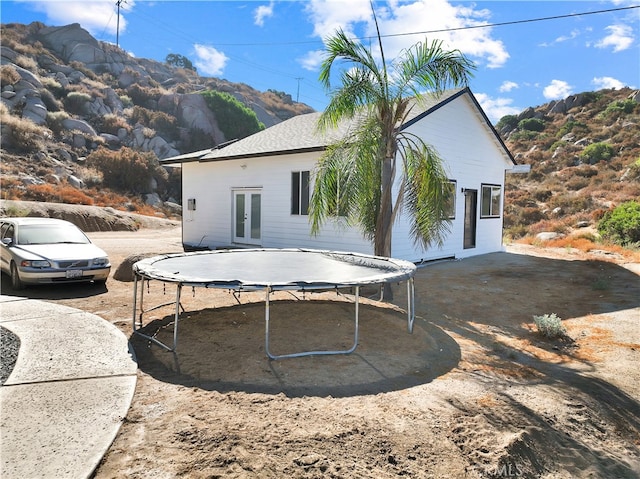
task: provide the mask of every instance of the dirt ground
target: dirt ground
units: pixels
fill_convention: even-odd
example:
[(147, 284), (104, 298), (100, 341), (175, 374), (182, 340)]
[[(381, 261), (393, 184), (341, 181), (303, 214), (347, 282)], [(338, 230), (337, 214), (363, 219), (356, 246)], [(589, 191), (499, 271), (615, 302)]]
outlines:
[[(401, 476), (416, 478), (640, 478), (640, 265), (615, 256), (512, 245), (506, 251), (463, 260), (430, 264), (419, 268), (416, 277), (416, 324), (412, 335), (407, 332), (405, 285), (395, 285), (396, 304), (381, 304), (365, 298), (361, 303), (359, 348), (351, 355), (306, 357), (269, 361), (265, 353), (264, 293), (244, 293), (237, 297), (225, 290), (183, 289), (178, 351), (170, 353), (136, 335), (131, 337), (139, 364), (138, 384), (133, 403), (116, 440), (96, 472), (94, 478), (387, 478)], [(350, 295), (278, 293), (271, 304), (271, 351), (276, 354), (316, 348), (342, 349), (352, 342), (354, 306)], [(30, 288), (19, 294), (76, 307), (101, 316), (132, 336), (133, 283), (110, 279), (105, 287)], [(174, 227), (126, 232), (89, 233), (93, 240), (110, 254), (114, 270), (129, 254), (181, 252), (180, 229)], [(167, 306), (144, 314), (145, 331), (171, 343), (173, 307)], [(564, 340), (546, 340), (536, 333), (532, 316), (553, 313), (561, 317), (569, 335)], [(144, 307), (173, 300), (176, 290), (158, 282), (145, 283)], [(3, 280), (2, 294), (14, 294)]]

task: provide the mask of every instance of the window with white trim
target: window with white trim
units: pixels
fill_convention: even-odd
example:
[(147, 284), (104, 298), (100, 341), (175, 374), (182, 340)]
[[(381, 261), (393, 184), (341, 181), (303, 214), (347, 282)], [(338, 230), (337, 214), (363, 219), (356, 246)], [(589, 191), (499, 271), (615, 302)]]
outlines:
[(489, 185), (483, 184), (481, 188), (481, 218), (496, 218), (501, 216), (502, 187), (499, 185)]
[(293, 171), (291, 177), (291, 215), (308, 215), (310, 192), (310, 186), (309, 181), (310, 175), (310, 171)]

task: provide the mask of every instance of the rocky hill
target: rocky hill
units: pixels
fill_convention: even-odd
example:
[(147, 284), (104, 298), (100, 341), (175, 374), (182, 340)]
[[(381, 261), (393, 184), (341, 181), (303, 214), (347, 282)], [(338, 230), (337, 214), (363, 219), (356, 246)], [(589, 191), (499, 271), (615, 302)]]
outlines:
[[(2, 24), (1, 68), (2, 182), (3, 198), (73, 202), (90, 200), (118, 207), (140, 208), (141, 195), (154, 195), (146, 200), (156, 206), (176, 195), (179, 181), (157, 166), (157, 159), (206, 148), (246, 135), (245, 129), (236, 127), (225, 116), (229, 108), (215, 108), (207, 99), (207, 92), (226, 94), (220, 101), (227, 101), (240, 117), (244, 116), (260, 127), (268, 127), (298, 114), (313, 111), (306, 105), (293, 102), (290, 95), (275, 91), (260, 92), (247, 85), (231, 83), (221, 79), (201, 77), (193, 70), (132, 56), (114, 45), (98, 41), (77, 24), (53, 28), (37, 22), (28, 25)], [(129, 150), (124, 154), (132, 163), (148, 163), (149, 178), (139, 179), (146, 185), (134, 189), (103, 184), (101, 176), (106, 174), (94, 165), (105, 160), (114, 161), (105, 150), (118, 151)], [(105, 188), (114, 190), (112, 196), (98, 194), (97, 187), (104, 193)], [(72, 195), (68, 188), (81, 190), (85, 195)], [(92, 156), (102, 149), (101, 158), (92, 160)]]
[[(113, 45), (99, 42), (77, 24), (53, 28), (36, 22), (29, 25), (2, 24), (0, 122), (2, 127), (0, 177), (3, 199), (103, 206), (150, 215), (176, 217), (180, 214), (180, 172), (159, 167), (157, 159), (206, 148), (247, 134), (244, 128), (228, 129), (229, 122), (220, 120), (222, 113), (206, 101), (208, 92), (226, 93), (244, 109), (240, 114), (267, 127), (298, 114), (312, 111), (308, 106), (293, 102), (290, 96), (278, 91), (258, 92), (247, 85), (231, 83), (221, 79), (200, 77), (194, 70), (134, 57)], [(505, 231), (512, 239), (544, 232), (564, 233), (579, 227), (594, 226), (604, 211), (624, 201), (640, 198), (640, 92), (623, 89), (587, 92), (525, 110), (519, 115), (503, 117), (495, 126), (518, 162), (532, 165), (529, 175), (508, 175), (505, 202)]]
[(503, 117), (496, 126), (518, 163), (531, 165), (531, 173), (524, 175), (508, 175), (505, 202), (505, 233), (513, 238), (529, 235), (534, 236), (541, 232), (564, 234), (580, 229), (594, 227), (605, 212), (623, 202), (640, 199), (640, 91), (621, 89), (582, 93), (525, 110), (520, 115)]

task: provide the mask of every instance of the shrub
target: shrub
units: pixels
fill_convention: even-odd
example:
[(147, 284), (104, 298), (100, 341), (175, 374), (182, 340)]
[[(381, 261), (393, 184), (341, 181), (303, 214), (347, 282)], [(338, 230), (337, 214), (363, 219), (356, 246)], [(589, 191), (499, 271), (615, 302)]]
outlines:
[(51, 133), (48, 129), (38, 125), (27, 119), (23, 119), (6, 113), (0, 114), (0, 123), (2, 126), (2, 143), (3, 149), (10, 149), (18, 153), (33, 153), (45, 149), (45, 139), (51, 137)]
[(631, 113), (635, 108), (637, 104), (633, 99), (627, 99), (623, 100), (616, 100), (608, 104), (606, 108), (603, 113), (604, 116), (614, 115), (618, 115), (622, 113), (627, 114)]
[(632, 179), (640, 180), (640, 158), (637, 158), (629, 167), (629, 177)]
[(557, 131), (556, 137), (560, 138), (564, 137), (568, 133), (572, 132), (579, 135), (586, 134), (589, 130), (588, 126), (585, 123), (574, 120), (569, 120)]
[(546, 314), (539, 316), (534, 315), (533, 318), (538, 331), (541, 335), (549, 339), (553, 339), (564, 336), (566, 334), (566, 330), (562, 324), (561, 319), (554, 313), (550, 314)]
[(151, 181), (153, 177), (155, 168), (159, 168), (157, 159), (153, 153), (142, 153), (125, 147), (117, 151), (112, 151), (106, 148), (102, 147), (87, 156), (87, 166), (94, 168), (102, 173), (104, 186), (120, 191), (130, 192), (136, 194), (149, 193)]
[(621, 204), (612, 210), (606, 212), (598, 224), (598, 230), (601, 235), (617, 244), (626, 245), (640, 242), (640, 203), (636, 201), (630, 201)]
[(603, 161), (608, 161), (615, 156), (615, 150), (610, 144), (602, 142), (590, 144), (579, 154), (579, 158), (583, 161), (590, 164), (594, 164)]
[(544, 121), (540, 119), (536, 118), (530, 118), (521, 120), (518, 124), (518, 128), (521, 130), (540, 132), (544, 130), (545, 126)]
[(50, 202), (87, 205), (93, 205), (93, 200), (88, 195), (66, 183), (59, 185), (48, 184), (32, 185), (27, 186), (23, 199), (27, 200), (43, 202)]
[(127, 93), (134, 105), (136, 105), (153, 108), (156, 106), (157, 101), (163, 93), (159, 88), (144, 87), (134, 83), (127, 89)]
[(496, 128), (498, 131), (502, 131), (504, 129), (512, 130), (516, 128), (518, 124), (517, 115), (505, 115), (497, 122)]
[(133, 124), (139, 123), (158, 131), (161, 136), (171, 139), (175, 138), (177, 134), (177, 119), (173, 116), (160, 111), (155, 111), (139, 106), (134, 106), (130, 114), (130, 119)]
[(99, 118), (100, 124), (98, 127), (99, 131), (110, 134), (117, 135), (119, 130), (123, 127), (127, 132), (131, 132), (131, 127), (124, 118), (116, 114), (107, 114)]
[(91, 96), (83, 92), (73, 91), (68, 93), (64, 101), (65, 107), (69, 112), (81, 115), (85, 114), (86, 110), (86, 104), (91, 101)]
[(15, 59), (15, 64), (23, 68), (32, 72), (36, 72), (38, 67), (37, 63), (33, 58), (23, 55), (18, 55)]
[(56, 112), (62, 110), (62, 105), (56, 98), (47, 88), (42, 88), (37, 91), (39, 91), (40, 97), (46, 108), (50, 112)]
[(244, 105), (233, 96), (227, 93), (208, 90), (202, 93), (210, 110), (215, 114), (219, 125), (227, 140), (236, 139), (241, 139), (264, 129), (264, 125), (258, 119), (254, 111)]
[(21, 78), (21, 77), (14, 67), (10, 65), (2, 65), (0, 68), (0, 87), (4, 88), (7, 85), (12, 85), (18, 82)]
[(47, 124), (49, 127), (55, 134), (60, 135), (63, 129), (62, 122), (70, 117), (65, 111), (58, 111), (56, 112), (48, 112), (46, 118)]

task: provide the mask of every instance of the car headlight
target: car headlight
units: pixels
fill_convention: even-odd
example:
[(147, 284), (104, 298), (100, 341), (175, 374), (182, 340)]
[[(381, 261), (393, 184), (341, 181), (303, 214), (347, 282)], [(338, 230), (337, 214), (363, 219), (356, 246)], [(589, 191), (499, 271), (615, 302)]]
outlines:
[(20, 263), (22, 267), (44, 268), (48, 268), (52, 265), (48, 262), (50, 261), (42, 260), (24, 260)]
[(108, 258), (104, 257), (100, 258), (95, 258), (93, 261), (93, 265), (96, 266), (105, 266), (109, 264), (109, 262)]

